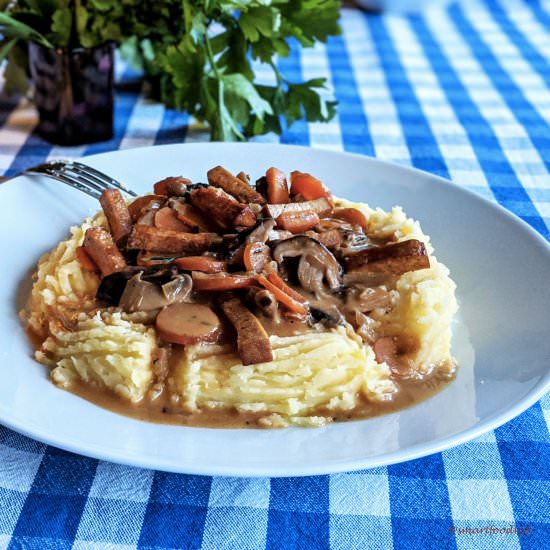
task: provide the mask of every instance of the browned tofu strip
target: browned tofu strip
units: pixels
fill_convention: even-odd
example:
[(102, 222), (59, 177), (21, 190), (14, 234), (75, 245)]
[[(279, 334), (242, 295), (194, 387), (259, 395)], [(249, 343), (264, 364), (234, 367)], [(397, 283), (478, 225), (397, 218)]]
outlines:
[(127, 266), (126, 262), (113, 240), (112, 236), (106, 229), (98, 227), (92, 227), (87, 230), (85, 236), (83, 244), (86, 252), (93, 260), (98, 267), (103, 277), (122, 270)]
[(280, 204), (266, 204), (264, 207), (264, 212), (271, 217), (275, 219), (284, 213), (296, 213), (310, 210), (315, 213), (320, 217), (326, 216), (328, 214), (333, 211), (333, 205), (327, 198), (320, 198), (309, 201)]
[(111, 233), (115, 242), (119, 242), (123, 238), (128, 236), (132, 228), (132, 218), (125, 201), (121, 193), (118, 189), (107, 189), (103, 191), (99, 200), (107, 219)]
[(127, 248), (132, 249), (154, 251), (162, 253), (201, 253), (210, 249), (213, 245), (221, 242), (221, 237), (214, 233), (190, 233), (159, 229), (155, 227), (151, 227), (144, 225), (135, 225), (128, 239)]
[(254, 364), (273, 361), (273, 354), (270, 341), (268, 335), (260, 322), (242, 303), (239, 298), (230, 298), (222, 303), (221, 306), (225, 314), (235, 328), (237, 333), (237, 346), (239, 355), (244, 366), (245, 365)]
[(248, 206), (238, 202), (232, 197), (220, 189), (216, 189), (211, 187), (197, 189), (191, 192), (189, 199), (192, 205), (208, 215), (209, 220), (213, 221), (223, 229), (228, 229), (236, 226), (251, 227), (256, 223), (256, 218)]
[(262, 195), (255, 190), (246, 182), (233, 175), (222, 166), (217, 166), (207, 172), (207, 177), (210, 184), (214, 186), (222, 189), (234, 197), (239, 201), (243, 203), (250, 203), (265, 204), (266, 200)]
[(368, 248), (346, 258), (345, 263), (346, 271), (361, 271), (376, 274), (401, 275), (407, 272), (429, 268), (430, 264), (426, 249), (424, 243), (414, 239), (379, 247)]
[(249, 177), (243, 170), (236, 175), (237, 178), (246, 183), (249, 184)]

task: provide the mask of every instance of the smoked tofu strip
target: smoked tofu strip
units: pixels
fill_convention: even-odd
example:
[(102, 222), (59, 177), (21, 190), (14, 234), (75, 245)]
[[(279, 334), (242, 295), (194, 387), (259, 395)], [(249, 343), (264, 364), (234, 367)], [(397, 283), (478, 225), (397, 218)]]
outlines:
[(273, 361), (273, 356), (272, 349), (269, 337), (259, 320), (242, 303), (239, 298), (230, 298), (221, 304), (222, 309), (234, 327), (237, 333), (237, 349), (243, 365), (256, 364)]
[(128, 239), (127, 248), (131, 249), (153, 251), (161, 253), (189, 253), (196, 254), (204, 252), (208, 250), (214, 245), (220, 243), (222, 239), (216, 233), (193, 233), (179, 232), (168, 230), (164, 230), (144, 225), (135, 225)]
[(83, 243), (84, 249), (101, 271), (103, 277), (122, 270), (127, 266), (126, 262), (124, 258), (114, 242), (112, 236), (106, 229), (97, 227), (87, 229)]
[(252, 227), (256, 222), (256, 218), (249, 207), (239, 202), (222, 190), (210, 187), (196, 189), (190, 193), (190, 199), (191, 204), (206, 214), (218, 225), (224, 229), (234, 228), (235, 226)]
[(345, 263), (346, 272), (359, 271), (376, 274), (401, 275), (410, 271), (414, 271), (429, 268), (430, 264), (429, 258), (424, 243), (415, 239), (409, 240), (380, 247), (375, 247), (366, 249), (346, 258)]
[(284, 204), (267, 204), (263, 207), (266, 214), (275, 219), (283, 214), (290, 213), (298, 213), (306, 211), (311, 211), (315, 213), (320, 217), (323, 217), (333, 211), (333, 205), (327, 198), (320, 198), (309, 201), (288, 203)]
[(217, 166), (208, 171), (207, 175), (209, 183), (214, 186), (222, 189), (234, 197), (240, 202), (245, 203), (250, 203), (265, 204), (266, 200), (262, 195), (255, 190), (247, 183), (232, 174), (222, 166)]
[(121, 193), (118, 189), (107, 189), (103, 191), (99, 200), (108, 222), (111, 233), (115, 242), (118, 242), (129, 235), (132, 229), (133, 222), (127, 205)]

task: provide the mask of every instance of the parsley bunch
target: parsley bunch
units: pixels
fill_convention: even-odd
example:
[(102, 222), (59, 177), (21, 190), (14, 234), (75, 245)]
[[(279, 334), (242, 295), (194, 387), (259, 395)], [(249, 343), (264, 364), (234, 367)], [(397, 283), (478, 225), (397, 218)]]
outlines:
[[(108, 40), (118, 41), (123, 54), (144, 69), (146, 77), (155, 83), (161, 100), (169, 107), (187, 112), (210, 126), (212, 140), (239, 140), (269, 132), (281, 133), (284, 120), (289, 127), (295, 120), (328, 121), (335, 115), (335, 102), (324, 99), (320, 93), (325, 84), (324, 79), (318, 78), (303, 82), (291, 82), (277, 69), (276, 58), (290, 55), (288, 39), (295, 39), (302, 47), (311, 47), (318, 41), (325, 42), (330, 35), (338, 34), (339, 0), (156, 0), (152, 2), (137, 0), (22, 0), (11, 3), (10, 14), (37, 31), (57, 47), (83, 46), (90, 47)], [(273, 85), (259, 83), (254, 72), (253, 61), (265, 64), (273, 73)]]

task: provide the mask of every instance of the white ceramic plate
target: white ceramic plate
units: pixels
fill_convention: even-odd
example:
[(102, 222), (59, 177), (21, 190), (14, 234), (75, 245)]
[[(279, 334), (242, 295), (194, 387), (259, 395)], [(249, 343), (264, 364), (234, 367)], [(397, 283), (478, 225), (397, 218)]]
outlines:
[(312, 172), (322, 178), (337, 195), (387, 208), (399, 203), (411, 217), (419, 219), (425, 232), (431, 236), (437, 257), (449, 267), (458, 287), (460, 314), (454, 330), (454, 354), (461, 365), (457, 379), (446, 389), (428, 401), (404, 411), (379, 418), (312, 429), (296, 428), (270, 431), (205, 429), (144, 423), (109, 412), (53, 386), (44, 367), (34, 361), (16, 312), (29, 290), (29, 274), (40, 256), (67, 235), (69, 226), (98, 210), (98, 202), (57, 182), (41, 178), (21, 177), (0, 185), (0, 249), (2, 253), (0, 296), (0, 423), (46, 443), (89, 456), (137, 466), (196, 474), (251, 476), (297, 476), (346, 471), (400, 462), (443, 450), (473, 438), (512, 419), (541, 397), (550, 385), (550, 339), (547, 334), (550, 308), (550, 246), (534, 231), (509, 212), (435, 176), (359, 156), (289, 146), (252, 144), (187, 144), (121, 151), (86, 158), (86, 162), (143, 192), (163, 176), (182, 174), (203, 182), (206, 170), (217, 164), (258, 177), (271, 165)]

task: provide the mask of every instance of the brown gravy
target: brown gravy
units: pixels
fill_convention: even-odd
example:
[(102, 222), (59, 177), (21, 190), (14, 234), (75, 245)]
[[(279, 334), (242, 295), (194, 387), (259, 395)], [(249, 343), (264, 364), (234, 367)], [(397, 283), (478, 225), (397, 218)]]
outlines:
[[(264, 415), (260, 413), (240, 413), (233, 409), (205, 409), (200, 412), (188, 413), (172, 403), (166, 391), (154, 400), (146, 397), (138, 404), (127, 403), (111, 392), (94, 388), (80, 382), (75, 382), (70, 386), (69, 391), (99, 406), (122, 415), (149, 422), (166, 424), (213, 428), (259, 428), (257, 421)], [(455, 377), (443, 375), (436, 370), (421, 380), (404, 380), (396, 381), (398, 389), (391, 400), (380, 402), (370, 402), (365, 399), (354, 409), (341, 412), (318, 411), (319, 415), (331, 417), (334, 422), (364, 419), (393, 413), (424, 401), (446, 388)]]

